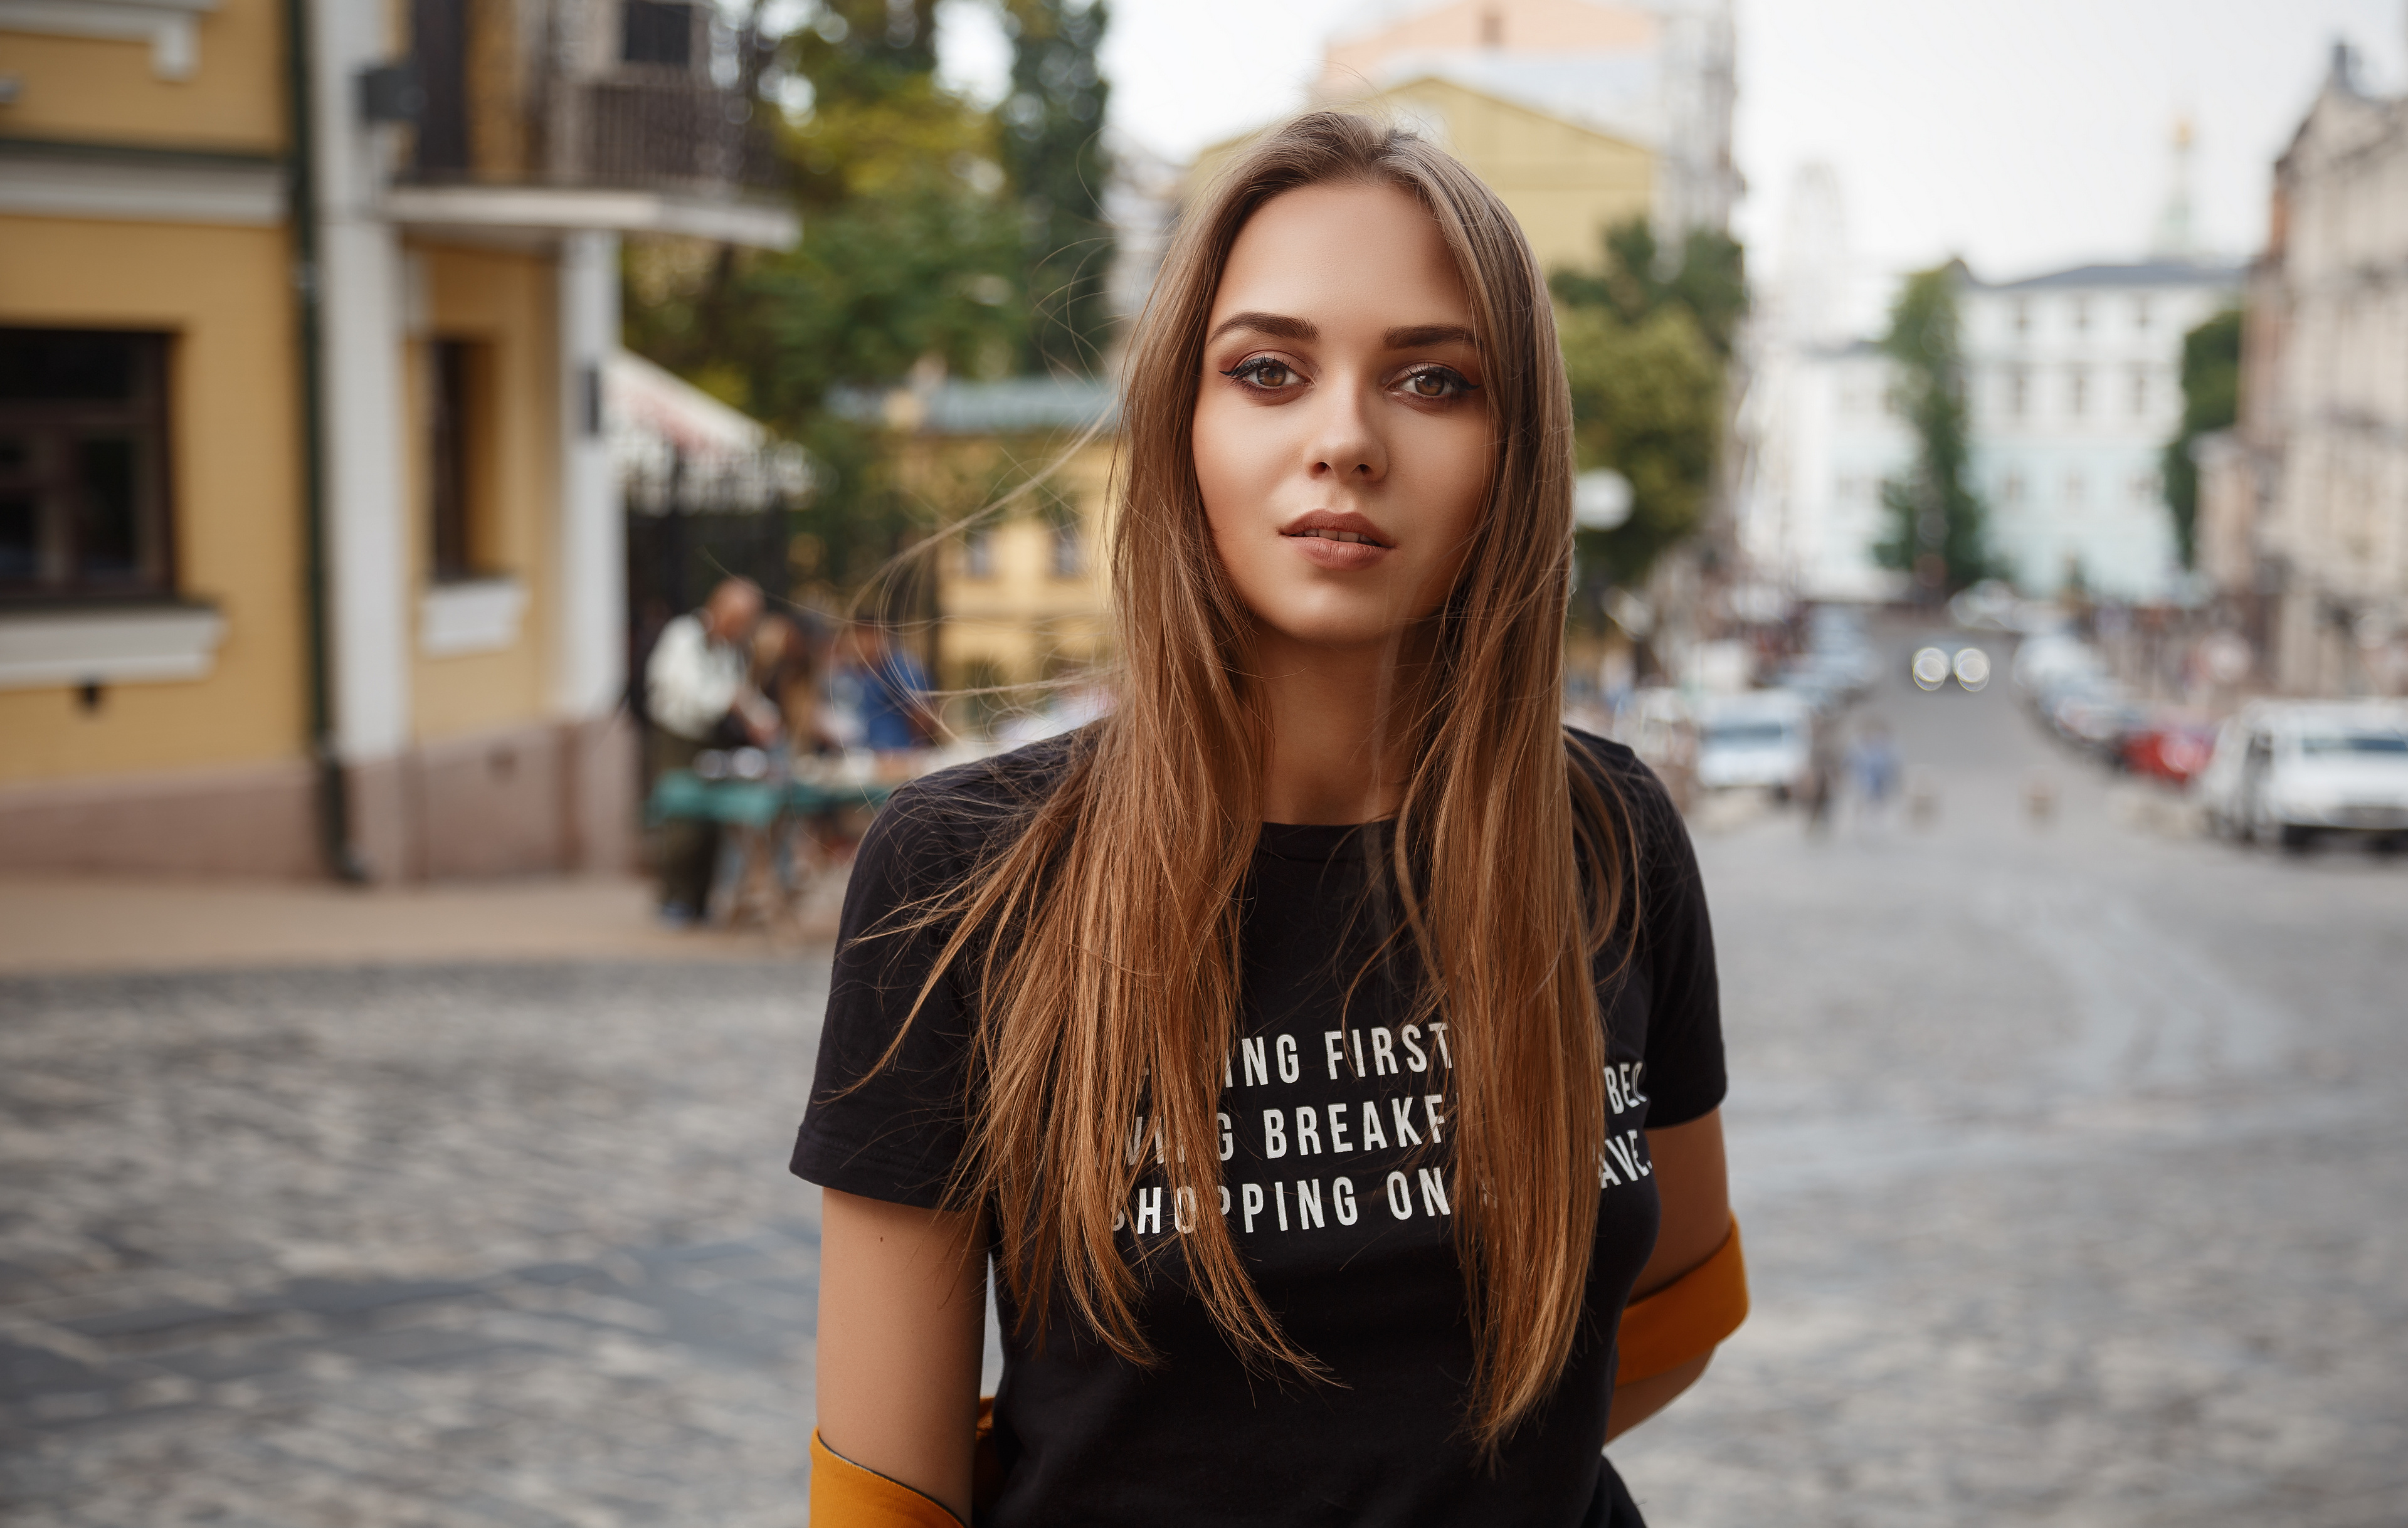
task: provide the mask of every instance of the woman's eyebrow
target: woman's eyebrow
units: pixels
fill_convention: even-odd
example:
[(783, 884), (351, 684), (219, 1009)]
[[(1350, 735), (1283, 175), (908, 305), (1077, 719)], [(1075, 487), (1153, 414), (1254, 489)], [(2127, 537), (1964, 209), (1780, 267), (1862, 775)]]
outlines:
[(1249, 330), (1273, 336), (1309, 342), (1320, 337), (1317, 327), (1305, 320), (1266, 312), (1245, 311), (1233, 315), (1213, 329), (1206, 340), (1209, 345), (1234, 330)]
[(1388, 329), (1383, 336), (1384, 348), (1393, 350), (1419, 349), (1452, 343), (1476, 344), (1476, 336), (1469, 327), (1451, 324), (1430, 324)]

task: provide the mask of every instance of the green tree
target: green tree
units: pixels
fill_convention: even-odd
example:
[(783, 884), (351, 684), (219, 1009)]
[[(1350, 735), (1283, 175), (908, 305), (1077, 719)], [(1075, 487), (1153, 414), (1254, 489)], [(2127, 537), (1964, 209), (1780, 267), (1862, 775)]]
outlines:
[(931, 79), (936, 67), (936, 0), (819, 0), (810, 21), (788, 37), (790, 67), (811, 83), (814, 109), (877, 105), (906, 93)]
[[(934, 76), (933, 0), (824, 0), (810, 23), (777, 43), (755, 109), (772, 114), (806, 231), (796, 249), (772, 252), (666, 242), (630, 243), (624, 330), (629, 346), (805, 444), (821, 470), (812, 502), (794, 515), (798, 581), (853, 590), (937, 518), (894, 479), (895, 447), (874, 400), (929, 360), (953, 372), (990, 376), (1008, 372), (1025, 343), (1021, 212), (1008, 193), (997, 118), (939, 86)], [(781, 79), (808, 84), (809, 110), (790, 116), (775, 106)]]
[(1702, 515), (1720, 438), (1724, 367), (1687, 311), (1669, 307), (1633, 323), (1596, 307), (1570, 307), (1558, 314), (1558, 331), (1573, 400), (1575, 459), (1582, 471), (1604, 467), (1619, 472), (1631, 485), (1631, 514), (1614, 530), (1578, 533), (1584, 584), (1638, 582), (1661, 553), (1697, 529)]
[(1984, 506), (1969, 486), (1969, 433), (1956, 293), (1965, 272), (1959, 261), (1909, 276), (1892, 307), (1889, 331), (1881, 347), (1896, 362), (1896, 398), (1917, 441), (1916, 456), (1905, 478), (1883, 483), (1883, 500), (1892, 529), (1874, 550), (1883, 565), (1911, 571), (1920, 597), (1935, 600), (1991, 575), (1992, 564), (1986, 548)]
[(1695, 531), (1703, 517), (1722, 436), (1727, 361), (1746, 303), (1743, 250), (1726, 235), (1698, 231), (1684, 239), (1681, 264), (1666, 272), (1654, 235), (1642, 219), (1611, 228), (1603, 241), (1603, 264), (1594, 270), (1560, 270), (1550, 280), (1572, 398), (1576, 461), (1581, 469), (1611, 468), (1630, 481), (1633, 504), (1628, 520), (1612, 531), (1578, 533), (1582, 584), (1596, 598), (1609, 584), (1637, 582), (1663, 551)]
[(1633, 324), (1670, 306), (1685, 310), (1719, 356), (1729, 356), (1748, 304), (1743, 246), (1725, 233), (1694, 229), (1684, 239), (1680, 264), (1666, 273), (1655, 233), (1646, 219), (1631, 219), (1611, 227), (1603, 236), (1605, 262), (1598, 270), (1560, 269), (1551, 278), (1550, 286), (1560, 306), (1604, 309)]
[(1110, 92), (1096, 58), (1110, 16), (1104, 0), (1003, 0), (1004, 21), (1013, 42), (1012, 92), (1001, 106), (1003, 161), (1021, 208), (1025, 249), (1023, 288), (1033, 308), (1022, 361), (1030, 369), (1082, 373), (1094, 370), (1110, 337), (1111, 316), (1107, 283), (1115, 244), (1101, 204), (1112, 167), (1100, 137)]
[(2162, 452), (2162, 477), (2180, 556), (2186, 568), (2195, 564), (2199, 476), (2191, 449), (2200, 436), (2232, 426), (2238, 419), (2242, 351), (2244, 323), (2243, 310), (2233, 307), (2218, 313), (2186, 334), (2180, 373), (2185, 403), (2180, 428)]

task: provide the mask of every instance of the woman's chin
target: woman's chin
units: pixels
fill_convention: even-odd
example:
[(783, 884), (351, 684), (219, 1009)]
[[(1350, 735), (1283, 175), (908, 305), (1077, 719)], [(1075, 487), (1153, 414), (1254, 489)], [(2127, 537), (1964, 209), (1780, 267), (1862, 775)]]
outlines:
[(1261, 632), (1277, 645), (1301, 651), (1320, 651), (1334, 658), (1383, 653), (1402, 644), (1417, 622), (1412, 615), (1400, 612), (1394, 604), (1352, 598), (1339, 601), (1298, 601), (1285, 607), (1256, 611)]

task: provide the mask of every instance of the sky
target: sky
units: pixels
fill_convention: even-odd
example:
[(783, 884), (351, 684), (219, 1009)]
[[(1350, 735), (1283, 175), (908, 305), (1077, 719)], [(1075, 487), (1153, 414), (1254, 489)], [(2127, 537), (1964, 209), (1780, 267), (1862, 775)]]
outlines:
[[(2171, 188), (2172, 125), (2186, 113), (2196, 126), (2192, 187), (2195, 226), (2209, 251), (2243, 259), (2262, 241), (2271, 170), (2324, 77), (2337, 36), (2358, 45), (2363, 83), (2386, 93), (2408, 90), (2408, 0), (1739, 0), (1738, 159), (1750, 188), (1736, 221), (1759, 269), (1770, 269), (1789, 189), (1800, 165), (1820, 159), (1837, 171), (1855, 251), (1870, 266), (1901, 270), (1961, 254), (1985, 278), (2009, 279), (2094, 259), (2132, 259), (2143, 253)], [(1170, 160), (1295, 109), (1317, 70), (1324, 38), (1366, 13), (1366, 0), (1114, 0), (1104, 51), (1115, 128)], [(946, 0), (942, 50), (947, 77), (986, 94), (998, 91), (1008, 59), (1002, 38), (975, 0)]]

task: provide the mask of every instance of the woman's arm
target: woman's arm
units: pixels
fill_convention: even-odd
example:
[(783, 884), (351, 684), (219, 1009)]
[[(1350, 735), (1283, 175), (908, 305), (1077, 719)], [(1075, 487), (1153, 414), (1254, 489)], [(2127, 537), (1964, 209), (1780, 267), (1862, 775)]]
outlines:
[[(1718, 1109), (1684, 1124), (1647, 1132), (1647, 1144), (1661, 1205), (1661, 1221), (1654, 1250), (1633, 1287), (1633, 1301), (1654, 1292), (1702, 1264), (1722, 1246), (1731, 1227), (1722, 1133)], [(1674, 1369), (1615, 1388), (1607, 1436), (1609, 1440), (1660, 1410), (1703, 1374), (1711, 1358), (1710, 1352)]]
[(967, 1524), (971, 1516), (973, 1451), (984, 1335), (984, 1235), (977, 1217), (968, 1212), (927, 1211), (825, 1189), (823, 1198), (816, 1392), (820, 1435), (828, 1449), (936, 1499)]

